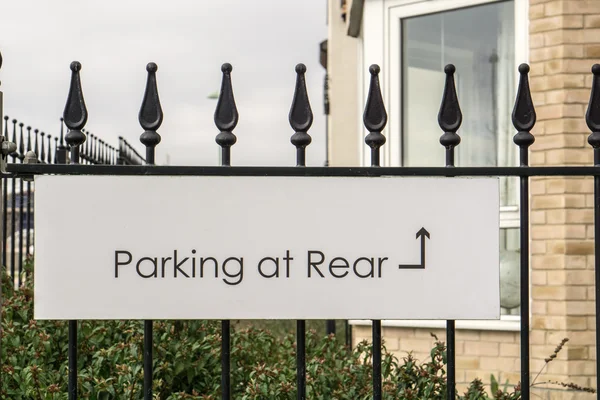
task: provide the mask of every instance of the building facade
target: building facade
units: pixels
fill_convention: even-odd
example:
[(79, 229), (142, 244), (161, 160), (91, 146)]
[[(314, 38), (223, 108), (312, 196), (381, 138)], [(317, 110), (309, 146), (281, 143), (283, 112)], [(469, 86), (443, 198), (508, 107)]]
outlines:
[[(382, 70), (380, 77), (389, 118), (385, 132), (388, 141), (382, 149), (382, 166), (443, 166), (445, 149), (438, 143), (441, 131), (436, 122), (444, 83), (444, 64), (456, 64), (456, 84), (463, 115), (463, 123), (459, 132), (463, 140), (457, 148), (457, 166), (517, 166), (517, 148), (512, 141), (514, 133), (510, 118), (518, 81), (517, 65), (525, 62), (531, 65), (530, 84), (538, 121), (532, 132), (537, 139), (530, 149), (530, 164), (536, 166), (593, 165), (593, 151), (587, 143), (589, 132), (584, 119), (592, 81), (591, 66), (600, 60), (600, 0), (329, 0), (327, 62), (330, 109), (328, 117), (328, 158), (331, 166), (370, 165), (364, 141), (366, 134), (362, 124), (362, 114), (369, 82), (368, 65), (379, 64)], [(571, 382), (581, 386), (595, 386), (595, 306), (593, 238), (593, 182), (588, 178), (533, 178), (531, 182), (530, 304), (531, 314), (531, 379), (543, 368), (532, 391), (545, 399), (595, 398), (589, 394), (567, 391), (559, 386), (542, 384), (548, 381)], [(518, 281), (519, 231), (518, 187), (515, 178), (501, 180), (501, 290), (502, 318), (498, 321), (457, 321), (457, 381), (462, 388), (476, 377), (489, 384), (492, 373), (499, 382), (518, 383), (520, 371)], [(430, 332), (445, 338), (444, 321), (383, 321), (385, 346), (402, 358), (410, 350), (420, 359), (427, 358), (433, 342)], [(352, 321), (354, 341), (371, 340), (371, 330), (369, 321)], [(544, 367), (545, 361), (564, 337), (570, 339), (556, 359)]]

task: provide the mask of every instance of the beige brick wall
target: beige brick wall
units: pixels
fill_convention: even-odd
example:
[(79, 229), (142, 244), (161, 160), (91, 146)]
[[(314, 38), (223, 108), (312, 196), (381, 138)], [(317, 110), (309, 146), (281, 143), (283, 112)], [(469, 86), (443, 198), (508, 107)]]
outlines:
[[(531, 370), (536, 373), (543, 365), (545, 354), (549, 353), (563, 337), (569, 338), (568, 344), (557, 360), (552, 362), (541, 380), (559, 380), (573, 382), (583, 386), (595, 386), (595, 360), (593, 240), (593, 185), (591, 179), (571, 178), (533, 178), (531, 184), (531, 293), (532, 297)], [(534, 132), (537, 141), (531, 148), (531, 165), (593, 165), (593, 151), (587, 143), (588, 130), (584, 120), (591, 84), (591, 67), (600, 57), (600, 1), (576, 0), (545, 1), (530, 0), (530, 42), (531, 88), (538, 118)], [(560, 397), (559, 392), (545, 392), (553, 398), (573, 398), (569, 396)], [(577, 398), (595, 398), (580, 394)]]
[[(519, 332), (511, 332), (462, 330), (458, 330), (456, 336), (456, 357), (457, 369), (456, 373), (457, 389), (462, 394), (470, 382), (477, 378), (481, 379), (488, 388), (492, 374), (502, 383), (508, 381), (515, 385), (519, 380)], [(392, 353), (400, 360), (410, 351), (420, 361), (428, 361), (435, 341), (430, 334), (435, 334), (441, 341), (445, 341), (445, 329), (407, 328), (383, 327), (384, 343), (387, 350)], [(367, 326), (354, 327), (353, 340), (355, 345), (364, 340), (371, 342), (371, 327)]]

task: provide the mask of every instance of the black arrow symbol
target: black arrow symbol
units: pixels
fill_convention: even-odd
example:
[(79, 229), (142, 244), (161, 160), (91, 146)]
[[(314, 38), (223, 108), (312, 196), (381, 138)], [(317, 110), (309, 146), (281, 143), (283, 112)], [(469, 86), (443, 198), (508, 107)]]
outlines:
[(399, 269), (425, 269), (425, 244), (426, 238), (430, 238), (429, 232), (423, 227), (417, 232), (416, 236), (417, 240), (420, 236), (421, 240), (421, 260), (420, 264), (400, 264)]

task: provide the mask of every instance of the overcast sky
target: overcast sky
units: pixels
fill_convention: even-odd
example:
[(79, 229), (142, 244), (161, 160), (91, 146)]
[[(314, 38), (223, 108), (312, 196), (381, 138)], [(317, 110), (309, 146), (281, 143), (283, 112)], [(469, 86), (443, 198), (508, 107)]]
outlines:
[(1, 89), (4, 93), (4, 114), (53, 135), (59, 132), (59, 119), (64, 109), (70, 77), (69, 63), (75, 59), (82, 63), (82, 84), (89, 115), (87, 129), (116, 146), (118, 136), (123, 136), (143, 154), (143, 147), (138, 140), (142, 131), (137, 119), (146, 81), (145, 65), (150, 61), (157, 62), (159, 69), (157, 75), (160, 98), (165, 117), (161, 129), (162, 142), (157, 148), (157, 163), (164, 164), (169, 154), (170, 164), (201, 165), (217, 165), (219, 148), (214, 139), (218, 132), (212, 120), (216, 102), (206, 97), (220, 88), (222, 62), (230, 62), (233, 66), (232, 79), (240, 120), (235, 132), (238, 140), (232, 151), (232, 165), (295, 165), (295, 150), (289, 140), (293, 133), (287, 120), (295, 83), (294, 66), (301, 61), (307, 65), (307, 83), (315, 120), (310, 132), (313, 140), (307, 151), (307, 165), (321, 166), (325, 158), (325, 142), (322, 91), (324, 70), (319, 63), (319, 43), (326, 38), (326, 0), (197, 0), (93, 1), (67, 0), (37, 1), (3, 1), (0, 16), (0, 48), (4, 61), (0, 73)]

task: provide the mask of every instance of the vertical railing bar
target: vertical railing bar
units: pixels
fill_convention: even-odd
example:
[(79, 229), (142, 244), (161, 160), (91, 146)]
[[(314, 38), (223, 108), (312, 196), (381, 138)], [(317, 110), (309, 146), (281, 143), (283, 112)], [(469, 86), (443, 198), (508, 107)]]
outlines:
[[(7, 256), (8, 250), (7, 239), (8, 229), (7, 231), (8, 221), (8, 198), (9, 178), (5, 176), (2, 179), (2, 184), (4, 185), (2, 194), (3, 198), (3, 202), (2, 206), (3, 210), (2, 223), (2, 244), (3, 248), (2, 261), (2, 266), (8, 269), (7, 260)], [(6, 140), (8, 140), (8, 123), (9, 117), (4, 115), (4, 132)], [(5, 158), (8, 160), (8, 157)]]
[[(56, 163), (59, 164), (65, 164), (67, 161), (67, 147), (65, 146), (64, 139), (64, 119), (62, 116), (60, 119), (60, 141), (59, 146), (57, 152), (57, 158)], [(85, 145), (87, 146), (89, 141), (87, 139)]]
[[(594, 253), (595, 283), (595, 306), (596, 314), (595, 326), (596, 330), (595, 334), (596, 346), (596, 388), (600, 388), (600, 318), (597, 316), (600, 316), (600, 176), (596, 175), (594, 177)], [(600, 147), (594, 147), (594, 163), (596, 167), (600, 167)], [(597, 399), (600, 399), (600, 391), (597, 395)], [(598, 140), (598, 146), (600, 146), (600, 137)], [(600, 136), (600, 132), (597, 132), (599, 137)]]
[[(521, 328), (520, 334), (521, 352), (521, 374), (522, 400), (529, 400), (529, 386), (530, 382), (529, 365), (530, 356), (529, 345), (529, 228), (529, 209), (528, 211), (529, 204), (528, 200), (529, 196), (529, 181), (528, 177), (520, 177), (520, 219), (521, 223), (520, 254), (520, 268)], [(521, 152), (521, 162), (523, 167), (526, 167), (528, 162), (526, 150)]]
[[(16, 254), (16, 234), (15, 230), (16, 222), (16, 199), (15, 195), (16, 191), (16, 178), (12, 176), (11, 187), (11, 206), (10, 210), (11, 214), (11, 227), (10, 231), (11, 243), (11, 254), (10, 258), (11, 270), (11, 276), (13, 287), (14, 283), (16, 271), (15, 252)], [(12, 142), (17, 144), (16, 135), (16, 129), (17, 119), (12, 119), (13, 127), (13, 131)], [(18, 155), (16, 149), (11, 155), (13, 163), (15, 163)]]
[(153, 320), (145, 320), (144, 323), (143, 352), (143, 372), (144, 380), (143, 385), (144, 391), (143, 396), (144, 400), (151, 400), (153, 396), (152, 395), (153, 390), (152, 386), (153, 376)]
[(373, 320), (372, 323), (373, 361), (373, 400), (382, 400), (382, 329), (381, 320)]
[(47, 164), (51, 164), (52, 162), (51, 142), (52, 137), (49, 133), (47, 137), (48, 143), (48, 147), (47, 160)]
[[(365, 138), (365, 142), (371, 149), (371, 167), (380, 167), (380, 148), (385, 144), (386, 140), (385, 136), (381, 133), (387, 123), (387, 115), (381, 92), (378, 76), (381, 68), (377, 65), (371, 65), (369, 69), (371, 76), (369, 89), (363, 117), (363, 122), (369, 133)], [(382, 400), (382, 329), (381, 320), (372, 320), (373, 364), (373, 400)]]
[[(455, 148), (460, 144), (461, 139), (457, 132), (462, 122), (462, 114), (456, 91), (454, 78), (455, 66), (451, 64), (447, 64), (444, 69), (446, 76), (444, 90), (440, 109), (438, 115), (438, 123), (443, 132), (444, 132), (440, 138), (440, 144), (445, 147), (445, 167), (450, 168), (455, 167)], [(454, 320), (446, 320), (447, 380), (447, 400), (453, 400), (456, 398), (456, 329)]]
[(3, 266), (8, 269), (7, 259), (8, 247), (7, 238), (8, 240), (8, 200), (9, 182), (9, 178), (5, 176), (2, 178), (4, 187), (3, 190), (3, 219), (2, 223), (3, 251), (2, 258)]
[[(521, 400), (530, 400), (530, 348), (529, 329), (530, 325), (529, 314), (529, 302), (530, 298), (529, 281), (529, 177), (520, 177), (520, 184), (520, 286), (520, 295), (521, 323), (520, 330), (521, 374)], [(512, 115), (512, 122), (517, 131), (513, 139), (514, 143), (519, 147), (520, 159), (520, 167), (525, 168), (529, 167), (528, 155), (529, 147), (536, 141), (530, 131), (535, 125), (536, 116), (530, 91), (528, 78), (529, 66), (522, 63), (519, 67), (520, 78), (516, 100)]]
[(227, 400), (231, 399), (231, 374), (230, 370), (231, 366), (231, 324), (229, 320), (221, 320), (221, 385), (222, 399)]
[(75, 320), (69, 320), (68, 325), (68, 396), (69, 400), (76, 400), (77, 398), (78, 387), (77, 378), (77, 360), (78, 322)]
[[(600, 388), (600, 317), (600, 277), (600, 176), (594, 175), (594, 258), (595, 280), (595, 305), (596, 317), (595, 321), (596, 361), (596, 389)], [(600, 168), (600, 64), (594, 64), (592, 68), (593, 77), (590, 98), (586, 114), (586, 122), (591, 132), (588, 138), (588, 143), (593, 147), (594, 161), (594, 166)], [(596, 398), (600, 400), (600, 393), (598, 393)]]
[(43, 132), (40, 132), (40, 155), (39, 157), (40, 163), (46, 163), (45, 143), (45, 132), (41, 131)]
[(328, 336), (331, 335), (335, 335), (336, 333), (336, 320), (332, 320), (326, 320), (325, 326), (326, 324), (326, 333)]
[[(31, 207), (32, 203), (31, 194), (31, 180), (27, 180), (27, 215), (26, 246), (26, 253), (25, 251), (26, 256), (30, 256), (31, 236)], [(29, 125), (27, 128), (27, 144), (26, 151), (29, 152), (32, 150), (31, 144), (31, 128)]]
[(349, 321), (348, 319), (344, 320), (345, 336), (345, 341), (346, 345), (350, 350), (352, 347), (352, 333)]
[[(3, 237), (2, 245), (3, 247), (2, 262), (2, 266), (8, 269), (7, 259), (8, 247), (7, 241), (8, 233), (8, 197), (9, 181), (7, 176), (3, 176), (2, 180), (3, 188), (3, 205), (2, 203), (3, 211), (2, 231)], [(9, 117), (4, 115), (4, 130), (5, 140), (9, 140), (8, 123)], [(6, 161), (8, 162), (8, 157), (6, 157)]]
[[(69, 91), (65, 108), (63, 114), (64, 122), (68, 129), (68, 132), (65, 138), (67, 144), (70, 148), (70, 164), (74, 165), (79, 164), (80, 158), (80, 146), (86, 141), (86, 137), (82, 131), (87, 121), (87, 111), (84, 100), (82, 91), (79, 71), (81, 70), (81, 64), (75, 61), (70, 64), (71, 74), (71, 79)], [(76, 400), (78, 395), (78, 383), (77, 379), (78, 375), (77, 367), (78, 363), (78, 320), (69, 320), (68, 327), (68, 400)], [(41, 145), (43, 155), (44, 144), (42, 135)], [(42, 154), (41, 162), (45, 162)]]
[(306, 399), (306, 320), (296, 320), (296, 367), (297, 399), (302, 400)]
[[(18, 221), (19, 233), (19, 270), (18, 283), (20, 287), (22, 283), (23, 263), (23, 218), (24, 200), (23, 196), (24, 188), (24, 182), (21, 177), (19, 180), (19, 217)], [(24, 124), (22, 122), (19, 124), (20, 132), (18, 148), (19, 150), (18, 158), (21, 164), (25, 157), (25, 152), (23, 132), (23, 128)]]
[[(215, 111), (214, 118), (215, 125), (221, 131), (217, 135), (215, 141), (221, 148), (221, 166), (231, 166), (231, 147), (236, 143), (237, 139), (233, 132), (239, 120), (239, 115), (235, 103), (231, 80), (232, 65), (228, 63), (224, 63), (221, 68), (222, 72), (222, 81), (221, 88)], [(221, 320), (221, 396), (222, 400), (231, 400), (231, 325), (230, 320)], [(132, 152), (132, 159), (140, 158), (135, 149), (131, 148)]]
[[(156, 73), (158, 68), (155, 63), (151, 62), (146, 65), (147, 75), (147, 80), (142, 104), (138, 116), (139, 123), (144, 130), (140, 137), (140, 141), (146, 148), (146, 163), (149, 165), (155, 165), (155, 148), (160, 143), (161, 138), (157, 131), (162, 123), (163, 118), (163, 114), (159, 99), (156, 78)], [(144, 320), (144, 338), (143, 361), (144, 378), (143, 385), (143, 396), (144, 400), (152, 400), (153, 396), (153, 320)], [(99, 162), (100, 151), (97, 146), (94, 153), (95, 162)]]
[[(296, 81), (292, 104), (289, 114), (289, 122), (292, 128), (295, 132), (291, 138), (291, 142), (296, 148), (296, 167), (306, 167), (306, 147), (311, 143), (312, 139), (308, 133), (313, 121), (313, 115), (310, 104), (305, 81), (306, 66), (303, 64), (297, 64), (295, 68), (296, 74)], [(306, 400), (306, 320), (297, 320), (296, 325), (296, 365), (297, 387), (297, 400)]]
[(39, 162), (38, 142), (39, 131), (38, 129), (34, 129), (35, 139), (34, 147), (33, 152), (35, 153), (36, 157), (36, 161)]
[[(69, 400), (76, 400), (78, 391), (77, 374), (78, 341), (78, 322), (75, 320), (69, 320), (68, 327), (68, 390)], [(79, 164), (79, 146), (70, 142), (69, 132), (67, 135), (67, 142), (70, 146), (70, 164)]]

